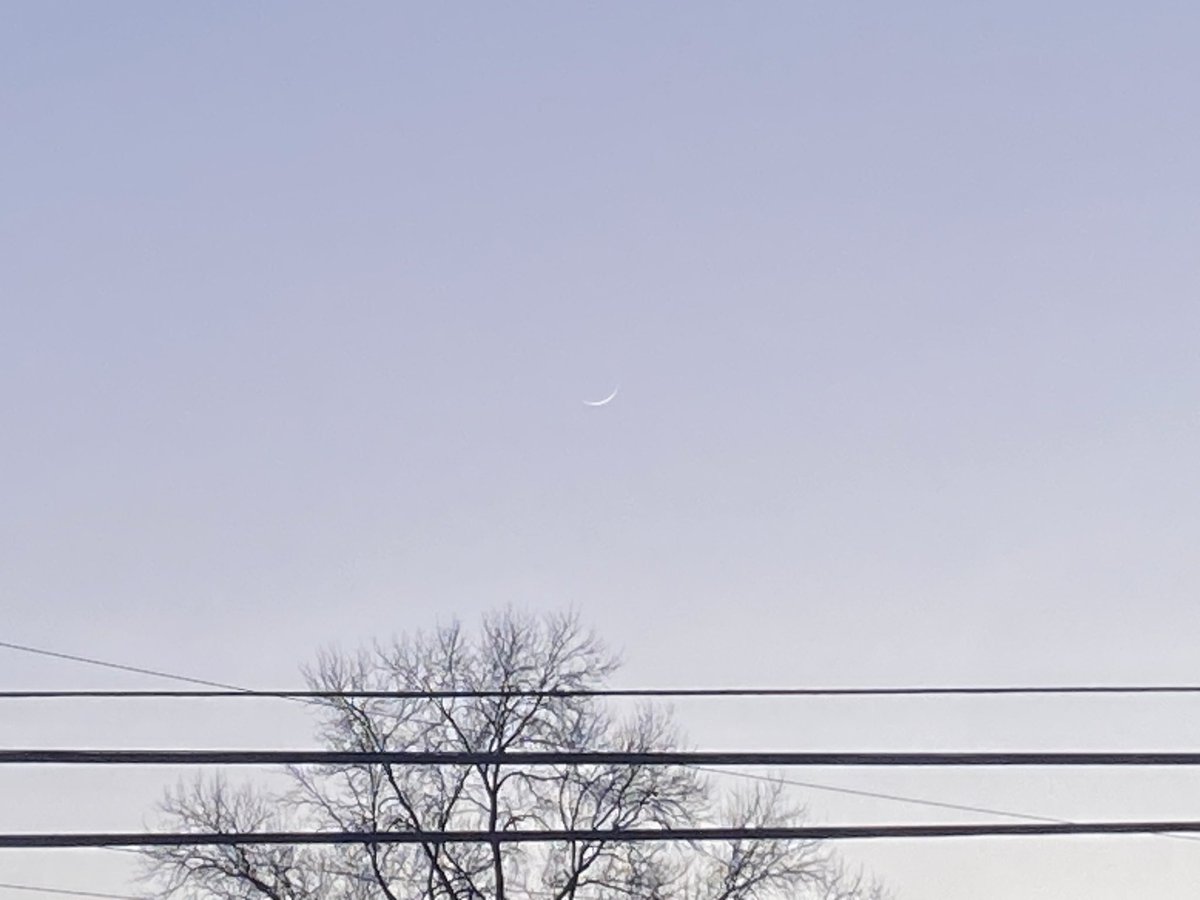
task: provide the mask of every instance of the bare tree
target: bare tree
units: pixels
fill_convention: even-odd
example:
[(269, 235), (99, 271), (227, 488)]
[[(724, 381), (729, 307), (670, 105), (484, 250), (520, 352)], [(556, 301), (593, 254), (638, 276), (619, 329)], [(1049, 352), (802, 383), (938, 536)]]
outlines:
[[(627, 843), (605, 838), (536, 845), (505, 843), (504, 833), (523, 828), (600, 831), (691, 826), (716, 820), (739, 827), (795, 823), (801, 811), (788, 807), (778, 787), (762, 787), (718, 803), (713, 785), (687, 767), (616, 765), (516, 767), (490, 764), (405, 767), (385, 763), (290, 768), (290, 789), (276, 796), (250, 786), (234, 789), (221, 779), (200, 780), (169, 792), (163, 806), (170, 828), (195, 832), (225, 832), (310, 827), (355, 832), (472, 830), (497, 835), (489, 843), (347, 844), (334, 848), (167, 846), (146, 851), (147, 877), (161, 897), (293, 900), (698, 900), (869, 900), (871, 893), (841, 876), (832, 860), (809, 841), (735, 841), (718, 844)], [(315, 701), (321, 742), (329, 749), (355, 751), (490, 752), (541, 750), (657, 751), (677, 748), (682, 740), (667, 710), (648, 706), (620, 716), (595, 697), (563, 694), (602, 687), (619, 662), (573, 615), (530, 617), (509, 611), (485, 617), (474, 639), (457, 623), (353, 654), (326, 652), (304, 673), (313, 691), (520, 691), (526, 694), (483, 697), (332, 697)]]

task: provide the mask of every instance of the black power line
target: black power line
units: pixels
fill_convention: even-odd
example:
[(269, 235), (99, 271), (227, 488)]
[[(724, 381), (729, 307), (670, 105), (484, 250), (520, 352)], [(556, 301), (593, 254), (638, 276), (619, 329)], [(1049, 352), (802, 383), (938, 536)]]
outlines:
[(618, 751), (449, 751), (216, 750), (0, 749), (0, 765), (19, 764), (93, 765), (381, 765), (528, 766), (551, 765), (855, 767), (1100, 766), (1200, 766), (1200, 752), (1042, 752), (911, 752), (671, 751), (634, 752)]
[[(695, 769), (742, 779), (783, 784), (807, 789), (927, 807), (1020, 819), (1025, 821), (1069, 824), (1066, 820), (987, 807), (954, 803), (807, 781), (775, 775), (765, 775), (743, 771), (714, 769), (696, 766)], [(75, 662), (96, 667), (136, 673), (179, 682), (224, 688), (238, 694), (250, 694), (263, 693), (240, 687), (189, 676), (122, 664), (104, 660), (8, 642), (0, 641), (1, 648)], [(1187, 840), (1198, 840), (1196, 835), (1162, 835)], [(127, 848), (111, 847), (106, 849), (131, 851)]]
[(190, 846), (446, 844), (475, 843), (523, 844), (565, 842), (601, 842), (624, 843), (797, 840), (802, 841), (960, 837), (1112, 835), (1180, 833), (1200, 833), (1200, 820), (1174, 821), (1116, 821), (1053, 823), (808, 826), (747, 828), (724, 827), (616, 830), (414, 831), (391, 832), (369, 831), (202, 833), (161, 832), (157, 833), (76, 833), (0, 834), (0, 849), (39, 849), (112, 847)]
[[(431, 700), (448, 699), (573, 698), (780, 698), (835, 697), (1023, 696), (1036, 695), (1200, 695), (1200, 685), (1052, 685), (1048, 686), (912, 686), (890, 687), (734, 688), (524, 689), (416, 689), (331, 691), (327, 690), (254, 690), (250, 689), (157, 691), (151, 690), (0, 690), (0, 699), (14, 700), (81, 699), (275, 699), (302, 700), (355, 699)], [(165, 677), (163, 673), (127, 667), (129, 671)], [(64, 657), (83, 662), (82, 658)]]
[[(0, 692), (0, 699), (41, 698), (84, 698), (261, 697), (299, 700), (339, 696), (346, 698), (380, 696), (379, 692), (366, 692), (334, 694), (330, 692), (276, 692), (251, 690), (224, 683), (1, 641), (1, 648), (218, 689), (201, 691), (48, 691)], [(1200, 688), (1184, 685), (1130, 686), (1094, 686), (970, 688), (926, 688), (733, 689), (672, 691), (598, 691), (597, 696), (837, 696), (975, 694), (1137, 694), (1141, 693), (1182, 694), (1197, 692)], [(810, 789), (932, 807), (1004, 816), (1041, 824), (1042, 833), (1050, 833), (1045, 826), (1052, 825), (1058, 834), (1107, 833), (1150, 833), (1160, 836), (1192, 840), (1198, 839), (1181, 825), (1169, 834), (1160, 827), (1166, 823), (1132, 823), (1092, 826), (1041, 816), (823, 784), (746, 772), (706, 769), (711, 773), (792, 785)], [(134, 900), (131, 896), (0, 882), (0, 887), (25, 892), (123, 900)], [(101, 849), (131, 851), (140, 844), (117, 846), (110, 840), (98, 845)], [(1004, 826), (991, 826), (990, 833), (1016, 833), (1011, 829), (996, 831)], [(926, 830), (923, 837), (948, 836), (943, 829), (936, 835)], [(507, 696), (513, 692), (490, 692), (494, 696)], [(382, 696), (399, 698), (394, 692)], [(972, 834), (982, 834), (977, 826)], [(902, 836), (892, 832), (885, 836)]]

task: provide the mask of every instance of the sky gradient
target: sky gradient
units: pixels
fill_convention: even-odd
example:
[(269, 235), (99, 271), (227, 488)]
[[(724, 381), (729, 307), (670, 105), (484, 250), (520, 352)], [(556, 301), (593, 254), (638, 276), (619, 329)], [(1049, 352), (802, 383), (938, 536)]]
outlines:
[[(1199, 681), (1200, 213), (1199, 9), (1180, 3), (683, 4), (201, 4), (18, 2), (0, 8), (0, 422), (0, 639), (248, 685), (288, 687), (322, 644), (346, 645), (513, 603), (531, 609), (576, 608), (625, 654), (621, 683), (642, 686)], [(679, 704), (697, 746), (835, 749), (1196, 749), (1200, 702), (1141, 698)], [(1200, 846), (1159, 837), (845, 845), (908, 900), (1191, 898), (1200, 875)], [(844, 772), (809, 779), (1058, 817), (1200, 817), (1200, 790), (1188, 772)], [(289, 712), (69, 706), (3, 709), (4, 745), (267, 746), (310, 739)], [(0, 829), (140, 827), (166, 776), (0, 772)], [(10, 852), (0, 858), (1, 880), (127, 891), (126, 859)], [(147, 686), (147, 681), (0, 651), (0, 684), (18, 687)], [(951, 814), (814, 792), (802, 795), (820, 822), (952, 820)], [(621, 385), (611, 405), (584, 406)]]

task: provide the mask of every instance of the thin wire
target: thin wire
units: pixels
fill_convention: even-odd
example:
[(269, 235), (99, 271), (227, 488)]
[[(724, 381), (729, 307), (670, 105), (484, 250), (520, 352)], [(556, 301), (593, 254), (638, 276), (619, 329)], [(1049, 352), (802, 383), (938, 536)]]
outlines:
[(38, 886), (4, 882), (0, 882), (0, 888), (9, 890), (67, 896), (94, 898), (101, 898), (101, 900), (145, 900), (145, 898), (124, 894), (107, 893)]
[(1000, 816), (1036, 822), (1068, 824), (1069, 820), (1058, 818), (999, 810), (991, 808), (903, 796), (899, 795), (810, 782), (790, 778), (702, 766), (695, 766), (697, 771), (713, 774), (737, 777), (775, 784), (780, 784), (867, 798), (892, 801), (948, 810)]
[[(892, 801), (928, 807), (1012, 818), (1026, 821), (1062, 824), (1071, 824), (1071, 820), (1025, 813), (999, 810), (993, 808), (916, 798), (879, 792), (809, 782), (786, 777), (697, 766), (692, 768), (707, 773), (732, 776), (769, 783), (786, 785), (855, 796)], [(1200, 840), (1200, 835), (1158, 832), (1156, 836), (1169, 839), (1195, 842)]]
[(138, 847), (165, 846), (336, 845), (445, 844), (528, 844), (562, 842), (600, 842), (623, 843), (793, 840), (798, 841), (957, 837), (1112, 835), (1179, 833), (1200, 833), (1200, 820), (1170, 821), (1104, 821), (1100, 822), (883, 825), (669, 828), (486, 831), (310, 831), (189, 833), (185, 832), (0, 834), (0, 849), (50, 849), (119, 846)]
[(753, 697), (768, 698), (802, 697), (953, 696), (1064, 695), (1167, 694), (1200, 694), (1200, 684), (1047, 685), (848, 687), (618, 688), (555, 690), (517, 689), (447, 690), (405, 689), (385, 691), (256, 690), (218, 682), (4, 641), (0, 641), (0, 648), (208, 687), (215, 690), (164, 691), (142, 690), (116, 690), (0, 691), (0, 699), (166, 699), (175, 698), (378, 699), (447, 699), (524, 697), (691, 698)]
[(3, 641), (0, 641), (0, 648), (75, 662), (186, 683), (202, 685), (237, 693), (245, 693), (241, 689), (229, 684), (144, 668), (127, 665), (76, 655)]

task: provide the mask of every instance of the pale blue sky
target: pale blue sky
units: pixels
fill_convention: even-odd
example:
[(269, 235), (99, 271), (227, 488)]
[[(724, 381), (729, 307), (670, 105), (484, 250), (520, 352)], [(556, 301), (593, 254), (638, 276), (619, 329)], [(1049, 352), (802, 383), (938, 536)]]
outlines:
[[(1192, 3), (561, 4), (35, 3), (0, 8), (0, 468), (0, 638), (242, 683), (289, 686), (313, 651), (514, 602), (537, 609), (573, 604), (625, 652), (629, 685), (1197, 681), (1200, 406), (1200, 122), (1196, 110), (1200, 13)], [(865, 704), (680, 708), (699, 745), (840, 747), (1193, 747), (1200, 743), (1196, 704), (1141, 701)], [(1119, 839), (846, 846), (911, 899), (1192, 897), (1200, 852), (1186, 841)], [(1059, 816), (1200, 815), (1200, 792), (1187, 774), (843, 773), (825, 780)], [(258, 716), (176, 722), (166, 713), (78, 711), (71, 723), (22, 708), (11, 743), (275, 743)], [(72, 774), (70, 802), (47, 774), (44, 792), (1, 772), (0, 785), (40, 801), (2, 814), (4, 829), (51, 827), (82, 806), (104, 825), (138, 827), (154, 780), (122, 790)], [(122, 889), (124, 862), (14, 854), (0, 858), (0, 873), (93, 889)], [(143, 683), (0, 653), (0, 680), (14, 686)], [(813, 816), (829, 821), (945, 816), (813, 793)], [(620, 384), (619, 398), (600, 410), (582, 405)]]

